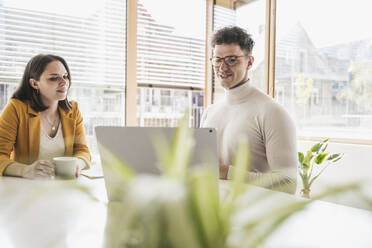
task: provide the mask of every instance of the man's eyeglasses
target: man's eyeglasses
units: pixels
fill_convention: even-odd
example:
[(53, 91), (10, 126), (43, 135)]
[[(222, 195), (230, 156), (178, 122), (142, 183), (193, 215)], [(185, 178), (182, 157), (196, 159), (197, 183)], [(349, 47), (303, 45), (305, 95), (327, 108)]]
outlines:
[(237, 62), (239, 57), (244, 57), (247, 55), (243, 55), (241, 56), (228, 56), (220, 58), (221, 57), (215, 57), (211, 58), (212, 65), (216, 67), (220, 67), (224, 61), (225, 64), (229, 66), (234, 66)]

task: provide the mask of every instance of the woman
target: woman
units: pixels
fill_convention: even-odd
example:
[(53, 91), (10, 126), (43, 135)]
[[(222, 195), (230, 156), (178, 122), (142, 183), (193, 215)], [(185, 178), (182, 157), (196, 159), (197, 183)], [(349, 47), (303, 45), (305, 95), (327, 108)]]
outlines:
[(78, 158), (77, 175), (84, 169), (89, 168), (91, 157), (86, 143), (82, 118), (77, 103), (68, 101), (67, 94), (71, 84), (71, 77), (69, 68), (64, 59), (58, 56), (41, 54), (32, 58), (28, 63), (25, 69), (21, 83), (0, 116), (0, 175), (28, 178), (49, 178), (54, 176), (54, 166), (50, 159), (60, 156), (73, 156)]

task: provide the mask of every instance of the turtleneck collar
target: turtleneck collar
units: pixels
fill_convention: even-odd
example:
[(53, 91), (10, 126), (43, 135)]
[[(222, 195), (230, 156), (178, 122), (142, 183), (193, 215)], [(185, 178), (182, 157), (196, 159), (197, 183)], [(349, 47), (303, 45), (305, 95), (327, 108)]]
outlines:
[(227, 90), (225, 90), (225, 94), (227, 102), (230, 104), (239, 104), (244, 102), (248, 100), (248, 96), (252, 93), (253, 85), (252, 87), (251, 83), (249, 79), (247, 82), (235, 88)]

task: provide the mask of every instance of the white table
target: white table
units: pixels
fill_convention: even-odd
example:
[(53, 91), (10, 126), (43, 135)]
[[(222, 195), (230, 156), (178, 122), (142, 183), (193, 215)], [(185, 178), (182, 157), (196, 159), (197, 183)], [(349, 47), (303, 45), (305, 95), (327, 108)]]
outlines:
[[(16, 178), (0, 177), (0, 244), (1, 248), (30, 247), (80, 247), (104, 247), (108, 244), (113, 244), (116, 237), (111, 237), (104, 231), (111, 227), (106, 223), (113, 223), (108, 212), (107, 201), (103, 179), (90, 180), (85, 178), (79, 178), (77, 183), (88, 186), (99, 200), (92, 200), (85, 194), (66, 188), (62, 188), (52, 181), (46, 181), (38, 182)], [(274, 233), (267, 241), (264, 247), (372, 247), (372, 212), (320, 201), (315, 201), (302, 212), (295, 214)], [(275, 198), (263, 206), (257, 207), (255, 211), (261, 211), (263, 207), (269, 207), (273, 204), (279, 204), (281, 200), (299, 201), (297, 197), (282, 193), (274, 192)], [(254, 194), (263, 194), (269, 190), (253, 187)], [(221, 189), (225, 190), (228, 186), (225, 182), (221, 182)]]

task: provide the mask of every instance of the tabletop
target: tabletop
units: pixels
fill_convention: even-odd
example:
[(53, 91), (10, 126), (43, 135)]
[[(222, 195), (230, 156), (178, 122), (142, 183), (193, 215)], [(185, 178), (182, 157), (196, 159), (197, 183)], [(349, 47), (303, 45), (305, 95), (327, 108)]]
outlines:
[[(6, 177), (0, 177), (0, 246), (4, 248), (27, 247), (119, 247), (120, 243), (115, 241), (121, 238), (117, 235), (112, 236), (108, 230), (115, 228), (115, 224), (118, 220), (113, 218), (115, 212), (125, 211), (124, 207), (118, 203), (108, 203), (103, 179), (92, 180), (82, 177), (74, 181), (36, 181)], [(293, 215), (266, 240), (264, 247), (372, 247), (372, 212), (321, 201), (314, 201), (304, 210)], [(295, 196), (283, 193), (270, 191), (274, 196), (270, 201), (255, 208), (250, 207), (245, 216), (247, 217), (255, 215), (255, 211), (263, 211), (274, 204), (279, 204), (283, 201), (304, 201)], [(252, 187), (251, 194), (245, 196), (247, 200), (241, 202), (242, 206), (249, 203), (253, 193), (257, 195), (266, 194), (269, 190), (257, 187)], [(220, 191), (228, 190), (228, 182), (220, 181)], [(85, 188), (90, 189), (91, 195), (84, 192)]]

